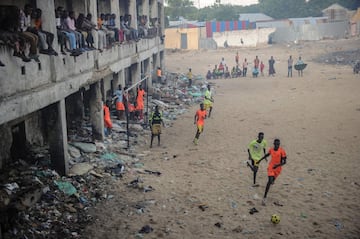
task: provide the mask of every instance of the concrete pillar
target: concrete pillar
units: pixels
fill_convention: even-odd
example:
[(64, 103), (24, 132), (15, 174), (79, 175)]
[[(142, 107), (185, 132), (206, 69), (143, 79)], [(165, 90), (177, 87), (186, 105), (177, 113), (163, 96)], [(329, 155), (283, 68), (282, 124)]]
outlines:
[[(54, 39), (52, 47), (57, 51), (61, 50), (60, 49), (58, 43), (57, 32), (56, 28), (55, 15), (55, 9), (54, 0), (36, 0), (36, 6), (42, 10), (42, 26), (43, 30), (50, 32), (54, 34)], [(52, 81), (55, 82), (57, 77), (56, 70), (55, 56), (51, 56), (50, 59), (50, 70), (54, 73), (50, 75)]]
[(141, 77), (141, 65), (140, 63), (136, 63), (132, 65), (131, 68), (132, 83), (134, 84), (140, 81)]
[(0, 133), (1, 137), (0, 140), (0, 170), (5, 166), (7, 162), (11, 157), (11, 151), (12, 141), (12, 136), (11, 127), (7, 124), (2, 124), (4, 125), (0, 125)]
[(135, 28), (136, 30), (137, 28), (137, 24), (138, 26), (137, 19), (136, 2), (138, 1), (134, 0), (130, 0), (129, 7), (129, 13), (131, 16), (131, 27)]
[(97, 19), (98, 15), (97, 10), (97, 0), (86, 0), (86, 4), (85, 4), (87, 8), (87, 13), (88, 13), (92, 14), (93, 18), (92, 19), (93, 23), (97, 23)]
[[(91, 21), (97, 25), (97, 14), (98, 16), (97, 9), (97, 1), (95, 0), (86, 0), (84, 4), (85, 4), (86, 12), (86, 16), (89, 12), (92, 16), (92, 20)], [(93, 33), (94, 43), (94, 45), (97, 49), (98, 45), (98, 35), (96, 31), (92, 31)], [(94, 58), (96, 55), (98, 54), (94, 54)]]
[(153, 87), (152, 86), (152, 75), (150, 62), (150, 58), (148, 58), (143, 61), (144, 67), (144, 74), (149, 77), (148, 78), (147, 83), (149, 88)]
[(112, 13), (116, 14), (115, 23), (117, 28), (120, 28), (120, 13), (119, 0), (110, 0), (110, 4), (111, 12)]
[(160, 21), (160, 26), (161, 30), (160, 34), (162, 34), (159, 36), (164, 35), (165, 31), (165, 23), (164, 14), (165, 16), (164, 9), (164, 5), (163, 1), (161, 1), (157, 4), (159, 4), (160, 11), (158, 13), (158, 17)]
[(157, 4), (157, 0), (151, 0), (150, 4), (151, 18), (153, 18), (158, 17), (158, 11)]
[(149, 0), (143, 0), (142, 3), (142, 14), (147, 16), (148, 18), (148, 22), (149, 20), (149, 16), (150, 18), (149, 13), (150, 13)]
[(90, 106), (90, 121), (92, 125), (92, 131), (94, 140), (99, 140), (103, 141), (104, 139), (104, 123), (103, 106), (101, 90), (100, 82), (96, 82), (90, 86), (90, 98), (89, 102)]
[(65, 100), (62, 100), (49, 106), (43, 110), (44, 118), (47, 118), (45, 123), (46, 127), (46, 131), (48, 134), (48, 141), (52, 167), (61, 175), (66, 175), (68, 172), (68, 145), (67, 136), (66, 115)]
[(162, 51), (158, 53), (159, 57), (159, 59), (161, 67), (163, 70), (164, 72), (166, 69), (164, 56), (164, 52)]
[(118, 74), (119, 78), (119, 84), (121, 84), (124, 88), (125, 86), (125, 72), (123, 68)]

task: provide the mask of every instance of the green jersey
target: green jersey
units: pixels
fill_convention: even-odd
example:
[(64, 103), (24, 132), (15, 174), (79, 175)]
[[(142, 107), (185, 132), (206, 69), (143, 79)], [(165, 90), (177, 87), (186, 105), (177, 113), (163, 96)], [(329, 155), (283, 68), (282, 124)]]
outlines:
[(252, 159), (256, 161), (260, 160), (263, 156), (264, 149), (266, 149), (267, 145), (267, 144), (266, 140), (263, 139), (261, 143), (257, 142), (257, 139), (256, 139), (252, 141), (251, 141), (248, 147), (251, 155)]
[(211, 104), (212, 100), (212, 95), (211, 91), (207, 90), (206, 90), (204, 100), (204, 102), (202, 103), (207, 104)]

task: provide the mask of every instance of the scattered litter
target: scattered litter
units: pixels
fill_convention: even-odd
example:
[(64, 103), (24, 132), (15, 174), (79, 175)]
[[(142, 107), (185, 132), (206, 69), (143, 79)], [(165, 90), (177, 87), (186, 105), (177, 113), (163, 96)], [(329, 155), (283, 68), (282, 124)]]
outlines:
[(219, 228), (223, 227), (222, 226), (222, 223), (218, 222), (213, 225)]
[(249, 213), (252, 214), (259, 212), (255, 207), (254, 207), (250, 209)]
[(339, 230), (340, 230), (344, 228), (344, 226), (340, 221), (336, 220), (334, 221), (334, 225), (338, 231)]
[(198, 206), (202, 211), (205, 211), (206, 208), (207, 210), (208, 206), (206, 204), (202, 204)]
[(148, 170), (143, 170), (147, 173), (152, 174), (159, 176), (161, 175), (161, 172)]
[(55, 179), (54, 184), (57, 185), (59, 189), (67, 195), (70, 196), (76, 194), (77, 192), (76, 188), (69, 182), (61, 181), (56, 181)]
[(143, 234), (146, 233), (146, 234), (152, 232), (153, 230), (153, 228), (148, 225), (146, 225), (142, 227), (140, 231), (139, 229), (139, 233)]

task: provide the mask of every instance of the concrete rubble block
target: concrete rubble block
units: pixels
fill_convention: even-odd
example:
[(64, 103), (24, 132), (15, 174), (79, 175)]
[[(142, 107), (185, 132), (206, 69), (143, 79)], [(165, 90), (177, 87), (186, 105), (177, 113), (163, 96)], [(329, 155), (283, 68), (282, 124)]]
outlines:
[(93, 169), (93, 165), (92, 165), (89, 163), (80, 163), (73, 165), (73, 166), (69, 171), (69, 176), (83, 175), (87, 173), (88, 172)]
[(143, 129), (143, 127), (141, 125), (137, 124), (132, 124), (128, 126), (133, 130), (140, 131), (144, 130)]
[(16, 206), (16, 208), (20, 210), (25, 210), (23, 209), (31, 207), (34, 205), (39, 201), (43, 193), (43, 192), (42, 188), (38, 187), (40, 188), (32, 188), (28, 189), (28, 191), (23, 193), (19, 198), (19, 200)]
[(71, 145), (68, 145), (68, 151), (69, 155), (73, 158), (77, 158), (81, 157), (81, 153), (79, 149)]
[(70, 142), (69, 144), (79, 149), (80, 149), (81, 152), (86, 153), (92, 153), (96, 152), (96, 145), (93, 143), (76, 142)]
[(113, 131), (119, 133), (126, 133), (126, 129), (123, 128), (118, 124), (122, 124), (119, 122), (115, 121), (113, 124), (112, 132)]

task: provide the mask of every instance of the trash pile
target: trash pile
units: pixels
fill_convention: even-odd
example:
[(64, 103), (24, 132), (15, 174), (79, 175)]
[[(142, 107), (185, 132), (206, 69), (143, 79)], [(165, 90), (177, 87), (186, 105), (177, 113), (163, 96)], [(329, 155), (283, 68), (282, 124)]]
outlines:
[[(42, 147), (32, 147), (26, 160), (20, 159), (7, 166), (0, 175), (0, 238), (80, 238), (82, 229), (88, 224), (94, 220), (88, 212), (89, 208), (105, 200), (110, 200), (115, 197), (114, 182), (121, 180), (126, 173), (135, 169), (158, 176), (162, 173), (145, 169), (142, 161), (148, 155), (139, 153), (139, 147), (148, 144), (150, 132), (145, 119), (141, 122), (130, 122), (128, 133), (125, 121), (113, 119), (113, 132), (102, 142), (93, 142), (90, 122), (86, 119), (75, 127), (70, 127), (68, 134), (69, 174), (62, 177), (56, 171), (52, 170), (49, 150), (46, 146)], [(168, 74), (164, 84), (154, 85), (149, 102), (149, 109), (153, 109), (154, 105), (159, 105), (163, 113), (164, 121), (167, 126), (171, 126), (172, 121), (185, 112), (192, 104), (202, 102), (207, 83), (201, 76), (196, 77), (192, 86), (187, 88), (188, 80), (183, 74)], [(141, 181), (138, 177), (127, 186), (141, 188), (145, 192), (154, 190), (151, 186), (144, 187)], [(144, 228), (144, 232), (152, 230), (148, 228)]]
[(327, 54), (321, 56), (315, 59), (316, 62), (323, 63), (331, 64), (348, 65), (354, 65), (354, 63), (360, 60), (360, 51), (358, 48), (357, 50), (347, 51), (342, 51), (334, 52)]

